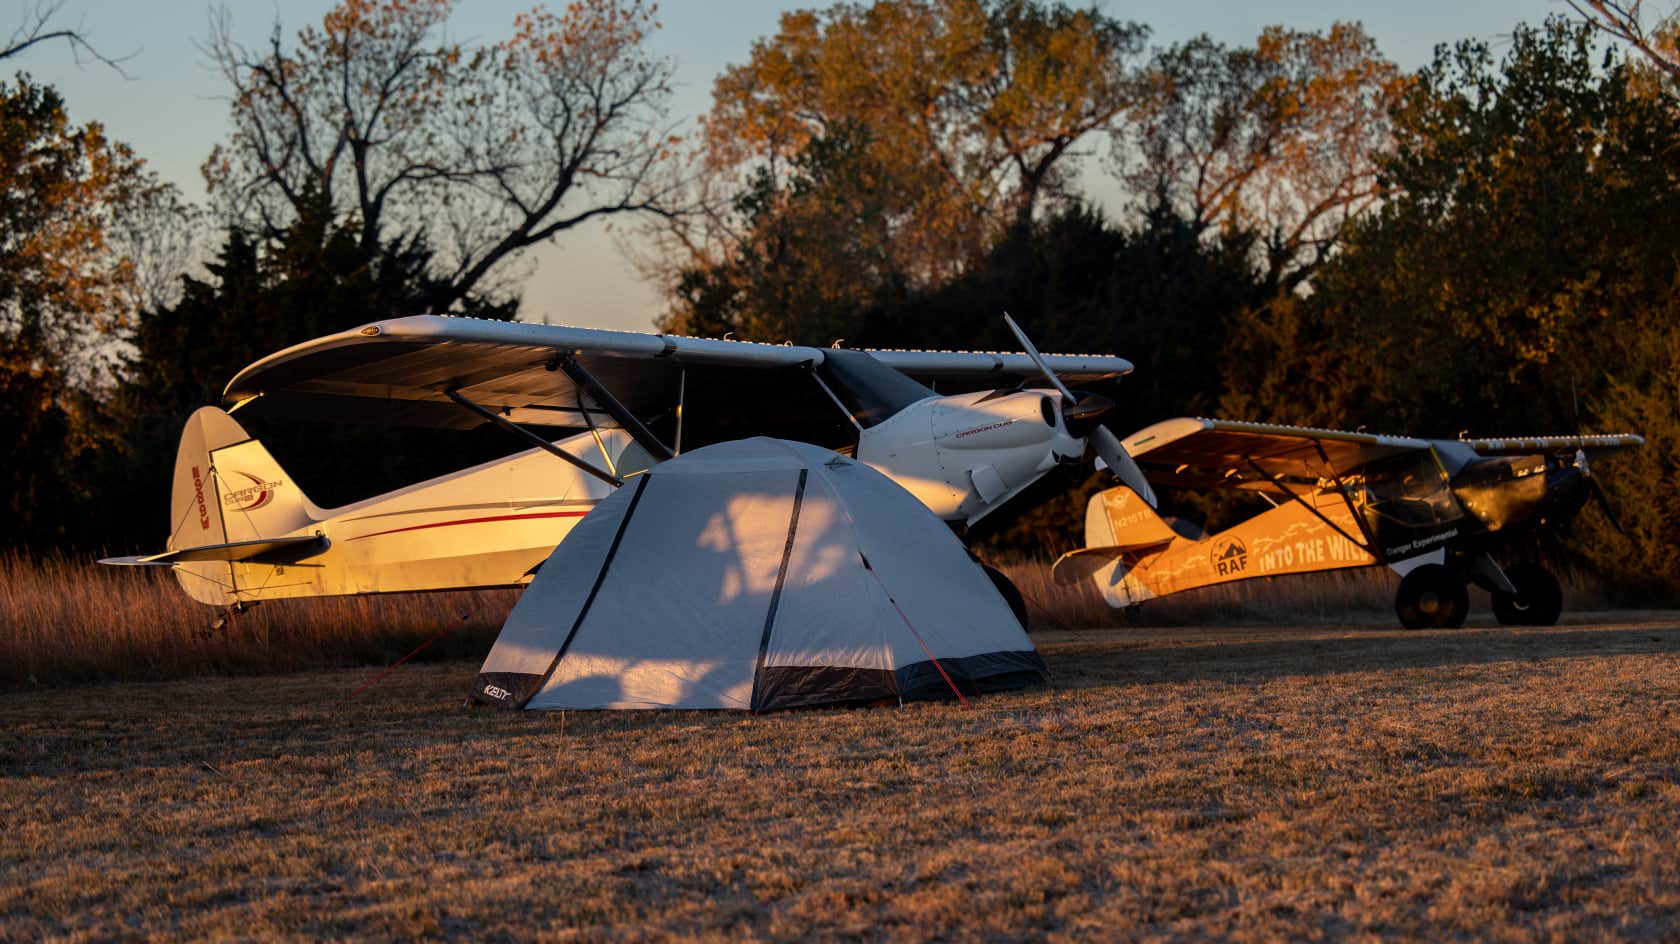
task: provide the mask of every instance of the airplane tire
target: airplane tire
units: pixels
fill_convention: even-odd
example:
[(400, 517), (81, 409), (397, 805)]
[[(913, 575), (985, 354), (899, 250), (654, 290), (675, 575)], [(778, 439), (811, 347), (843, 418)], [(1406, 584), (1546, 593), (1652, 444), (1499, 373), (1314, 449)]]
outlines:
[(1549, 626), (1556, 624), (1562, 610), (1562, 592), (1558, 580), (1546, 569), (1539, 564), (1517, 564), (1507, 570), (1507, 576), (1518, 591), (1515, 595), (1499, 591), (1492, 593), (1492, 608), (1499, 623), (1506, 625)]
[(1426, 564), (1412, 570), (1402, 579), (1396, 598), (1396, 611), (1402, 625), (1408, 629), (1445, 628), (1458, 628), (1464, 624), (1468, 611), (1468, 595), (1464, 582), (1444, 565)]
[(1027, 607), (1024, 598), (1016, 586), (1003, 573), (988, 565), (982, 564), (982, 568), (1009, 607), (1013, 614), (1024, 630), (1029, 628)]

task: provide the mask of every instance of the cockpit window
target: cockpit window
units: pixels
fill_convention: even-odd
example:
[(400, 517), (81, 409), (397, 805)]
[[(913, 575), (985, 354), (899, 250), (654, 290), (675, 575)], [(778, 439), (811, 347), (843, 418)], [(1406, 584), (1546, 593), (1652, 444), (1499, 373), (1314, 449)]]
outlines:
[(1540, 455), (1493, 457), (1476, 460), (1465, 465), (1453, 479), (1453, 486), (1469, 485), (1494, 484), (1513, 480), (1544, 472), (1546, 468), (1545, 457)]
[(913, 403), (937, 395), (934, 391), (892, 368), (881, 363), (865, 352), (834, 349), (824, 352), (825, 360), (817, 369), (817, 374), (833, 391), (858, 423), (865, 428), (876, 425)]
[(1439, 466), (1430, 452), (1422, 451), (1370, 462), (1363, 471), (1368, 507), (1378, 515), (1406, 525), (1421, 525), (1454, 519), (1458, 513)]

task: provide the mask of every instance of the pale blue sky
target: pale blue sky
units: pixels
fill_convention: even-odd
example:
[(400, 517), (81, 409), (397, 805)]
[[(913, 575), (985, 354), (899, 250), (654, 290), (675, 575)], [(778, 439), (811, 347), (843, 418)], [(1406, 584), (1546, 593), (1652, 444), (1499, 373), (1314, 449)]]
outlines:
[[(80, 28), (107, 56), (122, 57), (127, 80), (95, 62), (78, 65), (63, 44), (35, 48), (6, 64), (59, 87), (75, 121), (98, 120), (195, 201), (204, 194), (198, 168), (227, 126), (221, 81), (197, 47), (208, 36), (211, 5), (203, 0), (66, 0), (55, 24)], [(1114, 17), (1139, 21), (1152, 27), (1152, 42), (1163, 45), (1205, 32), (1229, 44), (1251, 42), (1266, 24), (1318, 30), (1337, 20), (1361, 21), (1386, 55), (1408, 70), (1428, 62), (1435, 44), (1474, 37), (1497, 43), (1519, 22), (1539, 23), (1550, 13), (1566, 11), (1562, 0), (1343, 0), (1339, 3), (1280, 0), (1264, 3), (1203, 0), (1107, 0), (1096, 4)], [(572, 232), (531, 254), (522, 310), (524, 318), (585, 326), (646, 330), (663, 305), (653, 288), (638, 282), (602, 226)], [(668, 0), (659, 7), (663, 28), (654, 38), (657, 50), (676, 59), (678, 89), (671, 117), (689, 120), (708, 109), (712, 78), (727, 65), (744, 61), (754, 39), (774, 33), (781, 11), (830, 5), (824, 0)], [(234, 36), (253, 44), (263, 41), (277, 16), (289, 35), (307, 22), (317, 22), (332, 0), (229, 0)], [(496, 40), (508, 34), (514, 15), (533, 6), (534, 0), (462, 0), (449, 28), (454, 38)], [(27, 0), (11, 0), (12, 14), (0, 14), (0, 35), (9, 34)]]

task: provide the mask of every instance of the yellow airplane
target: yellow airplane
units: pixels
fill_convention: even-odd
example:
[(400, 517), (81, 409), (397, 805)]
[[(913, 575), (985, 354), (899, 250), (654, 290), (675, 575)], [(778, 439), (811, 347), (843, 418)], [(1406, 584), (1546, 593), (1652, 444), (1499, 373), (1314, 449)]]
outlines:
[(1263, 496), (1273, 507), (1221, 533), (1206, 536), (1186, 522), (1165, 519), (1132, 489), (1122, 484), (1095, 495), (1087, 506), (1084, 549), (1062, 556), (1053, 569), (1058, 583), (1092, 580), (1109, 604), (1119, 609), (1178, 592), (1232, 581), (1385, 564), (1403, 575), (1396, 599), (1397, 616), (1406, 628), (1461, 627), (1468, 612), (1467, 584), (1490, 591), (1494, 613), (1502, 624), (1552, 625), (1561, 614), (1562, 595), (1557, 579), (1525, 550), (1535, 531), (1566, 523), (1593, 497), (1611, 514), (1600, 485), (1591, 475), (1590, 457), (1644, 443), (1639, 435), (1552, 436), (1500, 439), (1434, 440), (1200, 418), (1174, 418), (1124, 437), (1123, 448), (1156, 484), (1179, 488), (1245, 491)]

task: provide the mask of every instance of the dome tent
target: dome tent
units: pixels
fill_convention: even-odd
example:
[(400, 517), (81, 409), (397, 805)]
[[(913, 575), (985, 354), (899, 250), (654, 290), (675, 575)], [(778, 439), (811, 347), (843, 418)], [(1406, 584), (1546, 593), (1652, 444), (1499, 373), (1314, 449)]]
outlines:
[(934, 698), (1019, 686), (1042, 680), (1043, 663), (1009, 607), (949, 529), (908, 492), (866, 465), (817, 446), (755, 437), (694, 450), (638, 476), (594, 508), (545, 562), (508, 618), (474, 685), (472, 699), (486, 704), (529, 709), (670, 708), (760, 710), (874, 700)]

